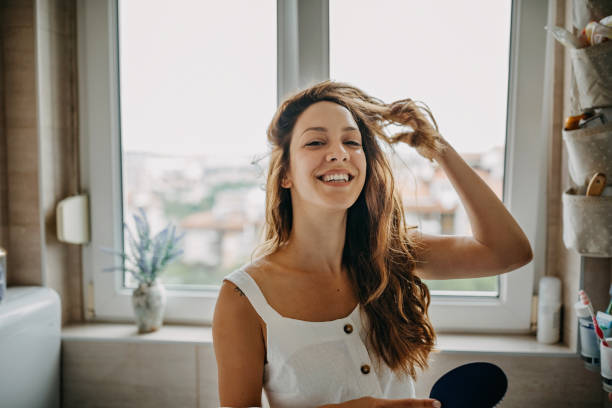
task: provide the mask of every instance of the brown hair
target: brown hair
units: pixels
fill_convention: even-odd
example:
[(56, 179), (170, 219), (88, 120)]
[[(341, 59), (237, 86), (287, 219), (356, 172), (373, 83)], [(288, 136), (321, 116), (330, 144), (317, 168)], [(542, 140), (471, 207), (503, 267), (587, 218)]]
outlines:
[[(264, 235), (265, 241), (255, 249), (254, 255), (272, 254), (289, 239), (293, 219), (290, 191), (281, 187), (281, 181), (289, 167), (289, 149), (293, 128), (300, 114), (315, 102), (329, 101), (339, 104), (350, 111), (360, 130), (367, 166), (365, 184), (355, 203), (348, 209), (345, 244), (342, 256), (343, 265), (347, 268), (351, 282), (370, 323), (368, 338), (376, 353), (396, 373), (409, 375), (416, 378), (416, 367), (423, 369), (428, 366), (427, 359), (434, 346), (435, 334), (428, 317), (430, 298), (428, 287), (413, 273), (418, 242), (408, 234), (400, 197), (395, 187), (391, 168), (387, 159), (377, 142), (377, 137), (391, 144), (403, 141), (416, 148), (419, 153), (431, 160), (435, 152), (441, 152), (444, 147), (431, 112), (410, 99), (404, 99), (387, 104), (346, 83), (327, 80), (291, 95), (280, 105), (267, 130), (267, 136), (272, 148), (266, 186), (266, 215)], [(409, 126), (412, 130), (389, 136), (382, 130), (391, 122)], [(428, 114), (433, 123), (429, 122), (424, 113)]]

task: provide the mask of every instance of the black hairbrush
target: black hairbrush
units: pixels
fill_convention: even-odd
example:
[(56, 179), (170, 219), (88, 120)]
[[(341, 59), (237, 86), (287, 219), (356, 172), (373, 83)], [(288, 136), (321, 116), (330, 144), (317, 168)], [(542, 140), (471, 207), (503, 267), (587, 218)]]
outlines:
[(508, 384), (507, 378), (503, 370), (494, 364), (483, 362), (473, 362), (458, 367), (448, 372), (438, 379), (432, 388), (429, 397), (437, 400), (441, 402), (442, 408), (491, 408), (497, 405), (502, 399), (506, 392)]

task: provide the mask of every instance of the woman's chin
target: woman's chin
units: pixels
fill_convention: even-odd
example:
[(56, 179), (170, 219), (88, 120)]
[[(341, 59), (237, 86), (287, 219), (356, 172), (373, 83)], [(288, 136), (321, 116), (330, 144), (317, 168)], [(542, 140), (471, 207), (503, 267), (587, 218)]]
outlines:
[(327, 199), (322, 201), (321, 205), (325, 210), (343, 212), (347, 210), (354, 204), (357, 199), (357, 196), (352, 200), (337, 200)]

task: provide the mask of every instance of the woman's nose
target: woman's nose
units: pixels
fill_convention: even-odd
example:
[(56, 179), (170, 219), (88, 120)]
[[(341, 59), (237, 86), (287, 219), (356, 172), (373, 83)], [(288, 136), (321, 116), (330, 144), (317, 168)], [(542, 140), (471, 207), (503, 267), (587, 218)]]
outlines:
[(332, 147), (326, 156), (326, 160), (329, 161), (347, 161), (349, 157), (349, 155), (346, 149), (342, 146), (338, 147)]

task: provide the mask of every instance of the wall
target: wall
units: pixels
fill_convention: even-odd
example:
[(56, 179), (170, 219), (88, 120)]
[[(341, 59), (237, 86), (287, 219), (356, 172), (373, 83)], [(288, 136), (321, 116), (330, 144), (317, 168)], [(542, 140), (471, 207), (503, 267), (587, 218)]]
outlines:
[[(582, 257), (575, 251), (566, 248), (563, 242), (563, 219), (562, 194), (572, 185), (569, 174), (567, 152), (563, 141), (562, 132), (565, 117), (578, 114), (581, 110), (578, 101), (577, 90), (569, 54), (561, 44), (554, 40), (553, 63), (548, 69), (552, 76), (552, 84), (549, 95), (551, 103), (550, 116), (545, 118), (546, 133), (548, 145), (547, 200), (547, 238), (546, 275), (557, 276), (562, 280), (563, 313), (562, 330), (562, 341), (574, 350), (578, 350), (577, 320), (572, 306), (578, 299), (578, 289), (585, 289), (589, 295), (595, 310), (605, 310), (610, 298), (608, 291), (612, 278), (612, 260), (608, 258), (596, 258)], [(572, 23), (573, 2), (569, 0), (550, 1), (551, 13), (548, 26), (560, 26), (576, 33)]]
[[(212, 343), (193, 344), (172, 342), (134, 341), (133, 335), (130, 341), (86, 341), (64, 340), (62, 362), (64, 380), (62, 384), (63, 407), (131, 407), (146, 406), (150, 408), (176, 406), (206, 408), (218, 406), (217, 381), (217, 368)], [(606, 397), (601, 389), (599, 374), (585, 370), (582, 361), (576, 357), (538, 356), (481, 353), (475, 354), (446, 352), (432, 356), (429, 369), (418, 377), (416, 384), (416, 394), (418, 398), (426, 398), (435, 380), (448, 370), (465, 363), (475, 361), (485, 361), (500, 365), (508, 377), (509, 388), (501, 406), (508, 408), (538, 407), (543, 408), (593, 408), (605, 406), (601, 403)]]
[[(0, 31), (0, 246), (6, 247), (8, 240), (8, 221), (7, 178), (7, 148), (4, 113), (4, 74), (5, 68), (3, 62), (4, 46), (3, 48), (5, 33), (8, 27), (2, 24)], [(0, 23), (4, 22), (4, 7), (0, 6)]]
[(6, 148), (3, 166), (6, 170), (6, 194), (3, 199), (7, 217), (4, 221), (3, 227), (5, 231), (3, 245), (7, 250), (7, 275), (8, 285), (42, 285), (41, 260), (42, 254), (39, 218), (39, 189), (37, 109), (35, 56), (34, 6), (31, 1), (2, 2), (2, 36), (4, 131)]
[(74, 1), (2, 1), (1, 73), (3, 131), (0, 143), (4, 147), (0, 156), (0, 246), (7, 248), (7, 278), (9, 286), (24, 285), (38, 285), (47, 286), (57, 291), (62, 299), (62, 322), (82, 320), (80, 247), (61, 243), (56, 240), (55, 207), (60, 200), (78, 191), (78, 168), (74, 165), (78, 148), (75, 144), (76, 127), (76, 30), (75, 5)]

